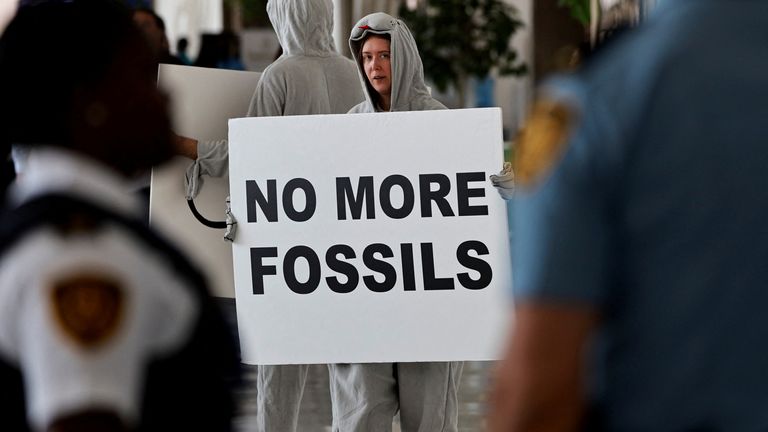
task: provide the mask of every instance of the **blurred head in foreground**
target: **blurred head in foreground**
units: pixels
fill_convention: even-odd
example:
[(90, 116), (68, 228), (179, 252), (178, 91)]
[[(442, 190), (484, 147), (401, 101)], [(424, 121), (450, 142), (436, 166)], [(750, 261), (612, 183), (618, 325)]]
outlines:
[(0, 39), (0, 126), (0, 145), (59, 146), (87, 155), (127, 176), (134, 174), (166, 160), (170, 154), (170, 126), (164, 98), (156, 89), (153, 56), (126, 9), (118, 3), (110, 0), (75, 0), (23, 5)]

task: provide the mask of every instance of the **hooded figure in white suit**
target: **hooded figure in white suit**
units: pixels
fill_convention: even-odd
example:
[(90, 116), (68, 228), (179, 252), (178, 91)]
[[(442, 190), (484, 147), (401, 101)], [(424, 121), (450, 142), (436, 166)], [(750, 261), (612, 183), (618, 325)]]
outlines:
[(336, 52), (332, 36), (333, 24), (333, 5), (331, 0), (270, 0), (267, 5), (268, 15), (276, 30), (280, 44), (283, 49), (283, 55), (265, 69), (250, 106), (249, 116), (274, 116), (346, 113), (351, 107), (363, 100), (363, 95), (358, 85), (354, 63)]
[[(401, 430), (405, 432), (456, 432), (458, 428), (458, 387), (463, 365), (461, 362), (425, 362), (417, 363), (329, 364), (331, 375), (331, 393), (333, 405), (333, 430), (340, 432), (391, 432), (394, 415), (399, 411)], [(350, 39), (350, 47), (357, 63), (360, 82), (366, 93), (366, 100), (353, 108), (349, 113), (368, 113), (388, 111), (413, 111), (447, 109), (442, 103), (432, 98), (424, 81), (422, 64), (415, 41), (406, 25), (401, 21), (383, 13), (375, 13), (362, 18), (354, 27)]]
[[(333, 0), (268, 0), (267, 11), (284, 52), (278, 59), (264, 70), (251, 102), (248, 115), (256, 117), (325, 114), (343, 114), (364, 98), (357, 82), (356, 68), (353, 62), (336, 52), (332, 36), (333, 26)], [(258, 366), (257, 431), (297, 431), (300, 404), (308, 372), (309, 365), (285, 365), (281, 366)]]
[[(336, 52), (332, 38), (333, 22), (333, 0), (268, 0), (267, 11), (283, 50), (282, 56), (264, 70), (251, 102), (248, 116), (280, 116), (326, 114), (342, 114), (364, 99), (358, 81), (355, 64)], [(281, 366), (259, 366), (257, 378), (257, 431), (293, 432), (297, 430), (299, 410), (308, 372), (309, 365), (285, 365)], [(186, 174), (190, 182), (188, 196), (195, 197), (198, 185), (197, 179), (202, 175), (220, 176), (226, 174), (228, 165), (228, 147), (225, 142), (200, 142), (197, 149), (198, 158)]]
[[(332, 35), (333, 27), (333, 0), (268, 0), (267, 11), (284, 53), (264, 70), (251, 102), (247, 116), (254, 117), (326, 114), (343, 114), (356, 104), (365, 99), (360, 88), (354, 63), (336, 51)], [(227, 174), (228, 164), (228, 147), (225, 141), (210, 141), (197, 143), (197, 160), (187, 171), (188, 186), (187, 198), (196, 197), (199, 186), (198, 180), (203, 174), (218, 177)]]

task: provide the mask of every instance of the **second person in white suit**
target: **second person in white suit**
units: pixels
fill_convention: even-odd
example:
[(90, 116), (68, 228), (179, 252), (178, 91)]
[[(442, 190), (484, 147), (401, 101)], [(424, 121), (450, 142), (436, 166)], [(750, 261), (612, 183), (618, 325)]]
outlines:
[[(247, 116), (257, 117), (327, 114), (343, 114), (365, 97), (357, 84), (357, 75), (354, 63), (336, 52), (332, 36), (333, 24), (333, 0), (268, 0), (267, 11), (284, 53), (278, 59), (265, 69), (254, 93)], [(261, 432), (297, 432), (299, 411), (309, 368), (308, 365), (258, 366), (256, 431)], [(228, 150), (226, 142), (207, 141), (197, 143), (195, 163), (187, 170), (187, 178), (191, 180), (187, 195), (194, 197), (197, 193), (198, 179), (201, 175), (221, 176), (226, 173), (228, 162)]]

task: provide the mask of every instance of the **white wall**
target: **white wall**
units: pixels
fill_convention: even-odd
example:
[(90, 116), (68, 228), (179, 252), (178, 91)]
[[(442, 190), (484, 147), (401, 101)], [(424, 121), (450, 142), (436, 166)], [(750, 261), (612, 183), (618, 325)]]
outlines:
[(344, 48), (347, 44), (348, 36), (346, 30), (346, 25), (341, 24), (344, 16), (344, 11), (346, 10), (348, 1), (344, 0), (333, 0), (334, 8), (334, 29), (333, 34), (336, 47), (338, 52), (345, 52)]
[[(190, 43), (188, 51), (193, 59), (199, 50), (200, 38), (200, 33), (220, 33), (223, 28), (223, 7), (221, 1), (203, 0), (155, 0), (155, 10), (164, 20), (166, 24), (166, 30), (172, 52), (175, 52), (176, 40), (181, 37), (187, 37)], [(0, 0), (0, 32), (4, 29), (14, 14), (18, 3), (18, 0)]]
[(176, 40), (181, 37), (186, 37), (189, 42), (188, 54), (192, 59), (196, 58), (199, 49), (201, 33), (220, 33), (223, 29), (223, 5), (221, 1), (203, 0), (155, 0), (155, 10), (164, 20), (166, 24), (166, 31), (170, 44), (171, 52), (175, 52)]
[(502, 108), (504, 125), (508, 131), (510, 139), (514, 138), (518, 129), (522, 126), (530, 103), (533, 97), (533, 4), (533, 0), (505, 0), (510, 4), (516, 7), (525, 26), (515, 34), (512, 43), (521, 59), (528, 65), (529, 71), (527, 75), (521, 78), (513, 77), (498, 77), (494, 94), (496, 104)]

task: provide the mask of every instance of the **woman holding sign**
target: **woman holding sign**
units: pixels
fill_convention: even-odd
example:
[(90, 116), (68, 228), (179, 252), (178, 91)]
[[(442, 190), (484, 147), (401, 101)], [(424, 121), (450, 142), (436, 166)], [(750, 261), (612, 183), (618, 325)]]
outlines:
[[(459, 362), (416, 363), (330, 364), (333, 411), (333, 430), (343, 432), (391, 431), (393, 418), (399, 409), (402, 432), (452, 432), (458, 430), (458, 409), (457, 392), (463, 364)], [(423, 78), (423, 68), (416, 44), (408, 28), (402, 21), (383, 13), (376, 13), (364, 17), (353, 28), (349, 43), (358, 67), (358, 73), (366, 97), (365, 101), (352, 108), (349, 113), (368, 113), (394, 111), (413, 111), (447, 109), (444, 105), (432, 98)]]

